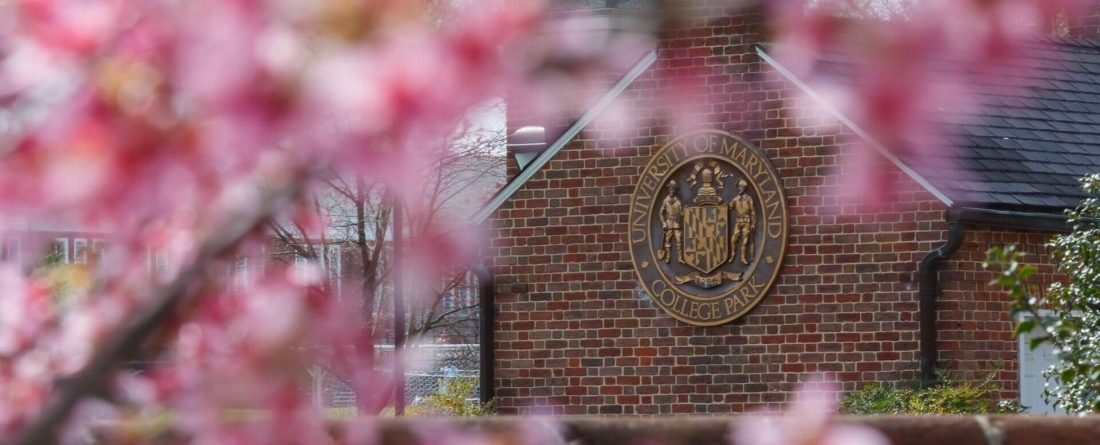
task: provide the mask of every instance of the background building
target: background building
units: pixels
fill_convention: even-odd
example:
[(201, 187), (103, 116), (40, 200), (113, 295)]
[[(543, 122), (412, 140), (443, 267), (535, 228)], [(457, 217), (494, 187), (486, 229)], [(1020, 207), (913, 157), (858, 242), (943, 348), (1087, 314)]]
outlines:
[[(910, 162), (902, 148), (878, 145), (871, 156), (857, 150), (867, 134), (857, 121), (800, 99), (813, 90), (771, 56), (764, 19), (758, 6), (736, 11), (684, 2), (693, 21), (661, 34), (652, 53), (638, 54), (638, 62), (592, 96), (598, 99), (568, 116), (544, 117), (520, 100), (508, 101), (509, 132), (528, 126), (546, 127), (545, 147), (535, 155), (508, 158), (509, 184), (482, 209), (490, 235), (484, 254), (496, 282), (496, 390), (502, 412), (574, 414), (668, 414), (740, 412), (786, 401), (798, 383), (817, 373), (829, 373), (849, 392), (866, 383), (919, 379), (941, 366), (966, 379), (994, 369), (1002, 397), (1035, 404), (1043, 379), (1034, 371), (1043, 354), (1020, 349), (1010, 317), (1010, 296), (988, 283), (992, 276), (981, 265), (992, 245), (1016, 244), (1040, 270), (1033, 278), (1037, 290), (1059, 279), (1043, 244), (1066, 227), (1063, 210), (1082, 199), (1075, 180), (1100, 169), (1100, 44), (1094, 42), (1096, 17), (1070, 19), (1070, 37), (1047, 37), (1029, 53), (1043, 69), (1026, 89), (1001, 89), (978, 97), (980, 108), (943, 114), (956, 155), (923, 165)], [(777, 280), (757, 307), (732, 323), (708, 327), (693, 326), (668, 316), (638, 279), (630, 253), (629, 214), (640, 175), (652, 156), (683, 132), (660, 99), (671, 73), (688, 68), (701, 72), (706, 86), (696, 122), (743, 138), (762, 151), (781, 178), (790, 217), (787, 250)], [(846, 204), (853, 157), (862, 156), (861, 166), (879, 172), (890, 185), (885, 208)], [(642, 14), (647, 6), (632, 2), (595, 2), (579, 13), (607, 17)], [(630, 123), (620, 126), (590, 119), (611, 106), (632, 110)], [(821, 55), (820, 66), (844, 80), (844, 57)]]

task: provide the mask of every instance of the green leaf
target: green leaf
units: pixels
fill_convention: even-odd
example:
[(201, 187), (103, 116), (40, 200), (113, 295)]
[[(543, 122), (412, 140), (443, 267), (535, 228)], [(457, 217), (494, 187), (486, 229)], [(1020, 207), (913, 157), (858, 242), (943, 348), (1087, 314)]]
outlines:
[(1018, 278), (1022, 281), (1035, 274), (1037, 270), (1034, 266), (1026, 265), (1019, 270), (1018, 274)]
[(1061, 381), (1065, 383), (1072, 381), (1076, 376), (1076, 370), (1072, 368), (1068, 368), (1062, 370), (1059, 376)]
[(1028, 319), (1019, 323), (1015, 329), (1014, 336), (1018, 336), (1024, 333), (1027, 333), (1033, 330), (1036, 325), (1036, 321), (1033, 319)]
[(1050, 341), (1050, 336), (1043, 336), (1041, 337), (1037, 337), (1030, 339), (1029, 344), (1029, 348), (1033, 350), (1039, 346), (1045, 343)]

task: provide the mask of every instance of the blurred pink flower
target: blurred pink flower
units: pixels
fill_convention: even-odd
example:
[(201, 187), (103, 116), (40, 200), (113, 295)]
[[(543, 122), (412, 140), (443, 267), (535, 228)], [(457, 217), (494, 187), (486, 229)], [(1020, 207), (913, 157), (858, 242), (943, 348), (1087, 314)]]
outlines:
[[(991, 88), (1025, 88), (1026, 70), (1038, 68), (1027, 65), (1022, 43), (1037, 43), (1036, 36), (1046, 33), (1059, 12), (1073, 14), (1088, 2), (1081, 0), (935, 0), (915, 2), (906, 17), (889, 20), (857, 19), (843, 13), (844, 2), (835, 0), (813, 2), (812, 6), (804, 0), (785, 0), (767, 3), (778, 31), (774, 53), (781, 64), (816, 90), (830, 92), (819, 113), (830, 108), (849, 118), (864, 130), (871, 141), (860, 141), (860, 145), (883, 147), (915, 170), (940, 169), (953, 164), (941, 162), (954, 156), (954, 148), (945, 136), (951, 122), (943, 116), (976, 106), (974, 96)], [(895, 187), (891, 175), (883, 174), (881, 158), (864, 149), (871, 159), (863, 159), (845, 177), (841, 189), (865, 192), (849, 194), (863, 204), (878, 206), (890, 204), (888, 191)], [(819, 66), (832, 63), (853, 68), (841, 80)], [(1013, 76), (1005, 76), (1004, 66), (1013, 66)], [(943, 175), (960, 177), (965, 171), (954, 171)]]
[(839, 392), (839, 386), (834, 382), (824, 382), (817, 380), (802, 384), (787, 411), (780, 415), (762, 414), (746, 417), (736, 423), (731, 436), (733, 445), (890, 445), (890, 441), (881, 433), (870, 427), (836, 421), (833, 417), (836, 409), (836, 398)]
[[(329, 224), (310, 207), (307, 195), (322, 172), (345, 171), (393, 192), (409, 214), (408, 264), (425, 276), (454, 267), (477, 249), (470, 237), (438, 235), (431, 230), (430, 184), (421, 173), (438, 161), (455, 126), (477, 104), (518, 90), (554, 117), (586, 107), (594, 98), (592, 85), (633, 65), (651, 40), (603, 37), (598, 48), (579, 38), (549, 39), (539, 47), (524, 38), (536, 25), (539, 2), (510, 0), (493, 7), (460, 8), (445, 27), (428, 22), (415, 2), (400, 0), (345, 0), (326, 2), (215, 0), (163, 2), (112, 0), (19, 0), (12, 30), (0, 29), (0, 104), (15, 115), (0, 139), (0, 212), (107, 230), (110, 245), (91, 285), (59, 311), (46, 284), (25, 276), (51, 239), (22, 233), (26, 255), (17, 263), (0, 265), (4, 310), (0, 312), (0, 436), (25, 428), (53, 394), (53, 381), (79, 370), (106, 339), (134, 321), (168, 283), (187, 275), (179, 301), (139, 355), (155, 362), (114, 375), (113, 388), (123, 409), (176, 412), (179, 432), (198, 441), (234, 443), (325, 443), (328, 439), (321, 411), (296, 388), (302, 368), (321, 364), (347, 381), (362, 399), (363, 414), (377, 414), (393, 390), (394, 378), (374, 368), (375, 327), (363, 321), (360, 300), (329, 293), (319, 266), (267, 267), (244, 276), (237, 269), (238, 260), (263, 255), (267, 240), (262, 216), (293, 221), (305, 235), (322, 235)], [(929, 0), (905, 24), (853, 26), (819, 8), (806, 15), (803, 2), (776, 9), (779, 43), (792, 52), (783, 55), (797, 73), (811, 75), (815, 56), (829, 50), (861, 55), (855, 88), (836, 85), (844, 112), (864, 122), (875, 140), (919, 161), (942, 154), (920, 141), (931, 109), (959, 96), (966, 107), (966, 78), (944, 77), (933, 69), (936, 56), (961, 57), (987, 68), (1016, 55), (1016, 43), (1027, 36), (1018, 21), (1044, 23), (1071, 0)], [(873, 432), (828, 421), (828, 404), (807, 394), (787, 416), (762, 423), (748, 422), (736, 434), (744, 444), (882, 444)], [(677, 63), (656, 66), (651, 79), (665, 86), (669, 123), (680, 132), (708, 123), (692, 120), (707, 83), (702, 71)], [(595, 126), (609, 137), (624, 137), (634, 115), (620, 107)], [(223, 413), (256, 409), (268, 415), (255, 422), (226, 422)], [(862, 173), (864, 191), (885, 191), (888, 175)], [(228, 232), (236, 236), (222, 252), (201, 250)], [(242, 234), (229, 230), (256, 219)], [(451, 440), (449, 433), (426, 436), (431, 440)], [(996, 75), (980, 68), (972, 76)], [(514, 58), (518, 48), (535, 49)]]

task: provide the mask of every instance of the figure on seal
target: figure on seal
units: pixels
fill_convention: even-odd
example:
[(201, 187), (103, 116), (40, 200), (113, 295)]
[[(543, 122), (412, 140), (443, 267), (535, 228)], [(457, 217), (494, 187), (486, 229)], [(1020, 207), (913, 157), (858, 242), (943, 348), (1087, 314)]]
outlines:
[(729, 207), (737, 213), (736, 219), (730, 241), (730, 256), (728, 262), (733, 262), (737, 255), (737, 244), (740, 239), (741, 263), (748, 265), (750, 257), (754, 255), (753, 248), (753, 235), (756, 225), (756, 218), (754, 204), (752, 197), (746, 193), (747, 183), (743, 178), (737, 182), (738, 194), (729, 202)]
[(663, 232), (663, 241), (662, 246), (658, 253), (658, 259), (668, 263), (671, 258), (670, 245), (674, 239), (678, 259), (683, 263), (681, 222), (683, 215), (683, 206), (681, 202), (677, 197), (678, 185), (674, 178), (665, 186), (668, 190), (668, 196), (664, 199), (660, 211), (660, 216)]

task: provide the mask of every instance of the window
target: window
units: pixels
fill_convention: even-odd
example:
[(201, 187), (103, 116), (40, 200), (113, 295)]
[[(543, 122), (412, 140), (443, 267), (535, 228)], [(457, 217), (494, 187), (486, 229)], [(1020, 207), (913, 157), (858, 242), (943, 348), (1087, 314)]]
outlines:
[(73, 262), (76, 264), (88, 264), (88, 249), (87, 240), (83, 238), (77, 238), (73, 240)]
[(232, 287), (236, 289), (243, 289), (247, 288), (248, 278), (248, 268), (249, 262), (247, 257), (242, 257), (235, 262), (234, 267), (232, 281)]
[(51, 261), (55, 261), (59, 264), (69, 264), (68, 238), (56, 238), (52, 244), (49, 253), (51, 257)]
[(89, 263), (94, 265), (99, 264), (103, 259), (105, 252), (105, 241), (102, 239), (94, 239), (91, 244), (89, 256)]
[(341, 245), (328, 245), (323, 252), (321, 246), (312, 246), (311, 248), (314, 258), (307, 258), (302, 256), (296, 252), (294, 266), (300, 270), (310, 263), (325, 266), (320, 269), (325, 271), (331, 291), (339, 296), (341, 285), (340, 279), (342, 267)]
[(301, 255), (296, 251), (295, 254), (295, 259), (294, 264), (295, 268), (300, 269), (304, 268), (307, 264), (309, 260)]
[(150, 249), (147, 253), (148, 270), (151, 276), (156, 277), (162, 277), (167, 268), (167, 258), (165, 254), (156, 250)]

